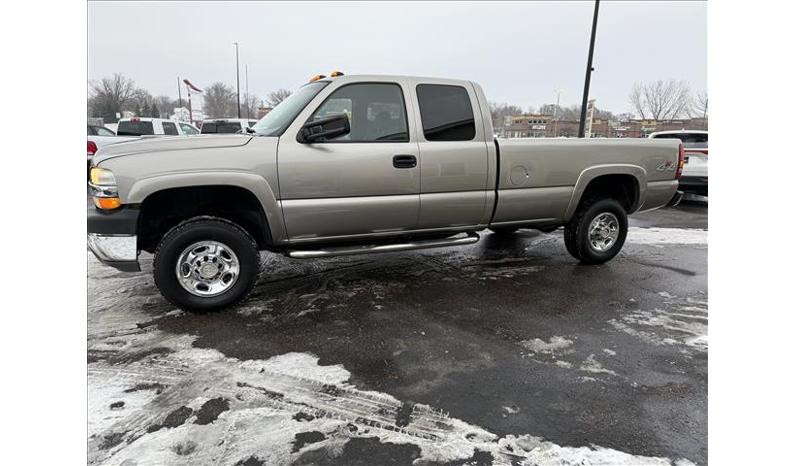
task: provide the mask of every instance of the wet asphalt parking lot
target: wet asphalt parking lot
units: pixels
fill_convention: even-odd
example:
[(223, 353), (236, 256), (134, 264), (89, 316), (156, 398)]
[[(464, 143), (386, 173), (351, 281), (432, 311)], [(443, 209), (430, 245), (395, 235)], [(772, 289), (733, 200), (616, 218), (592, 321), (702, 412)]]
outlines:
[(485, 231), (480, 242), (464, 247), (305, 261), (265, 253), (263, 274), (251, 297), (237, 308), (201, 316), (179, 311), (160, 297), (151, 277), (151, 255), (141, 254), (142, 273), (124, 274), (88, 258), (89, 464), (161, 464), (322, 465), (659, 464), (707, 464), (707, 204), (692, 203), (633, 216), (625, 249), (612, 261), (601, 266), (580, 266), (565, 251), (561, 230), (546, 234), (527, 229), (505, 239)]

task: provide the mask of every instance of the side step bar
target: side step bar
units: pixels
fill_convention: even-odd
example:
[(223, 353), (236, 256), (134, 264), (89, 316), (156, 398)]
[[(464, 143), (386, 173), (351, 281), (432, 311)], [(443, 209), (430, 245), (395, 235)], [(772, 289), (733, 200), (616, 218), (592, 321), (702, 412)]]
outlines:
[(466, 245), (475, 243), (479, 241), (480, 237), (476, 232), (468, 232), (464, 237), (460, 234), (450, 238), (421, 240), (402, 243), (381, 244), (353, 246), (330, 247), (321, 249), (309, 250), (288, 250), (287, 255), (292, 258), (306, 259), (339, 256), (401, 251), (430, 248)]

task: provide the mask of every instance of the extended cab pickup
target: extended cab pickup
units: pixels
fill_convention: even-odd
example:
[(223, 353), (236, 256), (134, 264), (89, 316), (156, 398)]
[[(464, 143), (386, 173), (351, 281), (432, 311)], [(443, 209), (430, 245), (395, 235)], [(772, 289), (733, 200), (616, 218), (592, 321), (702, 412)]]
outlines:
[(521, 227), (550, 231), (563, 225), (566, 249), (583, 264), (600, 264), (616, 256), (625, 241), (628, 214), (679, 202), (678, 178), (683, 162), (683, 147), (678, 140), (664, 139), (528, 139), (494, 140), (488, 103), (480, 86), (470, 81), (396, 76), (346, 76), (316, 79), (304, 85), (254, 126), (254, 134), (151, 139), (104, 147), (95, 155), (90, 184), (96, 206), (88, 209), (88, 246), (101, 261), (124, 271), (138, 271), (139, 251), (154, 252), (154, 279), (163, 296), (173, 303), (188, 310), (217, 309), (237, 303), (251, 291), (261, 270), (260, 251), (275, 251), (294, 258), (311, 258), (469, 244), (479, 241), (478, 231), (489, 228), (497, 234), (509, 234)]

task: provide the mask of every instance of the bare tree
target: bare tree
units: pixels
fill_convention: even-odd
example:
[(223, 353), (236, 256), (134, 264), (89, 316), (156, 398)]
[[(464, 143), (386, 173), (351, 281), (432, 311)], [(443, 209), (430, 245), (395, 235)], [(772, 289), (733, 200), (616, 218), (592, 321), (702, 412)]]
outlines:
[(264, 101), (271, 107), (275, 107), (284, 100), (292, 94), (292, 92), (286, 89), (279, 89), (279, 90), (269, 93)]
[[(163, 95), (153, 98), (153, 103), (159, 110), (162, 115), (167, 118), (174, 113), (174, 109), (178, 107), (179, 103), (177, 99), (173, 99), (168, 96)], [(182, 103), (185, 105), (185, 102)]]
[(697, 116), (701, 116), (703, 118), (707, 118), (708, 108), (708, 96), (707, 91), (699, 91), (696, 96), (694, 103), (694, 109), (697, 114)]
[(102, 117), (105, 122), (114, 122), (118, 121), (116, 114), (122, 112), (129, 104), (135, 90), (135, 85), (133, 81), (118, 73), (109, 78), (103, 78), (99, 81), (92, 82), (90, 88), (91, 96), (89, 100), (89, 107), (91, 115)]
[(688, 83), (684, 81), (668, 80), (659, 80), (651, 83), (635, 83), (630, 93), (629, 100), (634, 109), (642, 119), (652, 119), (658, 121), (668, 121), (689, 115), (692, 105), (692, 100)]
[(506, 127), (506, 121), (507, 117), (518, 116), (523, 114), (522, 108), (518, 106), (505, 103), (501, 103), (489, 102), (489, 106), (494, 128), (497, 129)]
[(233, 89), (220, 82), (215, 82), (204, 90), (203, 105), (203, 111), (206, 117), (211, 118), (219, 118), (237, 114), (236, 105), (236, 95)]
[(130, 98), (127, 103), (123, 105), (123, 109), (132, 111), (136, 109), (141, 109), (141, 114), (137, 114), (137, 116), (143, 116), (148, 117), (148, 111), (153, 101), (153, 97), (147, 90), (140, 88), (135, 88), (131, 94)]
[(546, 115), (555, 116), (556, 121), (557, 120), (561, 119), (562, 113), (562, 108), (555, 104), (543, 104), (539, 109), (539, 114)]
[(257, 110), (260, 103), (260, 99), (254, 94), (250, 94), (247, 99), (242, 102), (241, 114), (242, 116), (247, 115), (248, 118), (257, 119)]
[(642, 120), (647, 120), (646, 103), (644, 99), (643, 85), (637, 82), (638, 83), (634, 83), (633, 87), (629, 96), (629, 101), (632, 107)]

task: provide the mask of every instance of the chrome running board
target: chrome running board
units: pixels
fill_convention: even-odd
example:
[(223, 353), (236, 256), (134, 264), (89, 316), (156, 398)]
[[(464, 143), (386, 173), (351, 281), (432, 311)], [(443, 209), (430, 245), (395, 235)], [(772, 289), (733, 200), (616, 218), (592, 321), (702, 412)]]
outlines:
[(403, 243), (377, 244), (372, 245), (350, 246), (330, 247), (321, 249), (307, 250), (288, 250), (287, 255), (292, 258), (298, 258), (303, 259), (327, 257), (403, 251), (430, 248), (456, 246), (473, 244), (479, 241), (480, 237), (476, 232), (468, 232), (463, 238), (460, 234), (450, 238), (438, 239), (420, 240)]

